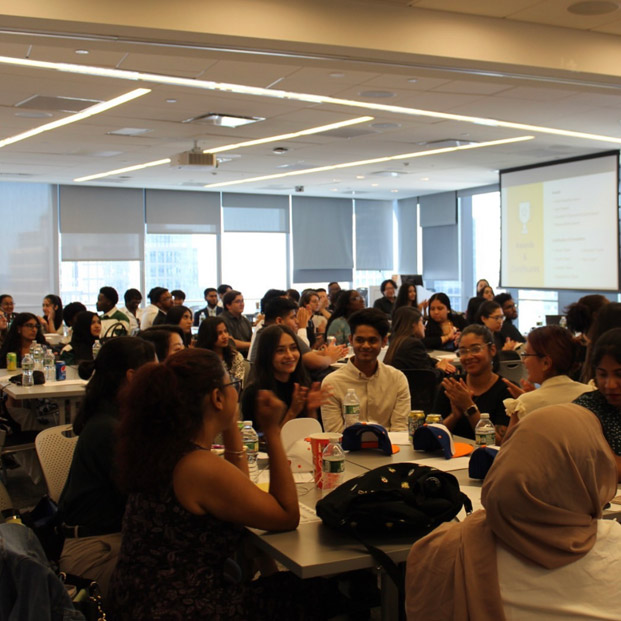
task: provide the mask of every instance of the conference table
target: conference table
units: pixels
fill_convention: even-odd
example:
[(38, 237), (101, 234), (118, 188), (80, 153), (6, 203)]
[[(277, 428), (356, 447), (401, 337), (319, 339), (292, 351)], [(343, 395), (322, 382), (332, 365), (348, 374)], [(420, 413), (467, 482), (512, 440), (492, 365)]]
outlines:
[[(364, 546), (353, 538), (324, 526), (314, 511), (316, 502), (321, 498), (321, 490), (317, 489), (312, 481), (312, 476), (309, 472), (305, 482), (302, 474), (296, 475), (301, 514), (300, 524), (296, 530), (276, 533), (250, 529), (255, 544), (300, 578), (308, 578), (333, 575), (360, 569), (373, 568), (378, 572), (380, 580), (382, 620), (398, 619), (399, 603), (397, 587), (385, 571), (380, 568)], [(352, 478), (382, 465), (399, 462), (416, 462), (452, 471), (460, 482), (463, 491), (470, 497), (475, 509), (480, 507), (480, 494), (481, 482), (468, 480), (467, 465), (468, 457), (446, 460), (437, 454), (415, 452), (407, 442), (407, 432), (391, 433), (391, 441), (399, 446), (399, 452), (389, 457), (376, 450), (366, 450), (346, 453), (346, 479)], [(368, 543), (381, 548), (396, 564), (405, 562), (414, 540), (411, 536), (396, 537), (368, 537)], [(466, 513), (463, 509), (458, 518), (463, 519)]]

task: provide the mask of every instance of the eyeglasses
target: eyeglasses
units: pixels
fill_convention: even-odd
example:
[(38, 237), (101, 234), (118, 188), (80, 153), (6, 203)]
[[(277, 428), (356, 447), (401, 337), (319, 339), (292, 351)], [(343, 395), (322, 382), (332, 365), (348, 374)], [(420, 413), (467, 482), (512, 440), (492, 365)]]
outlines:
[(489, 318), (490, 319), (498, 321), (502, 321), (504, 317), (501, 313), (500, 315), (490, 315)]
[(487, 347), (492, 343), (487, 343), (484, 345), (474, 345), (468, 348), (459, 348), (456, 352), (457, 356), (461, 358), (462, 357), (468, 355), (475, 355), (479, 354)]
[(242, 382), (240, 379), (235, 379), (237, 380), (232, 380), (232, 381), (223, 385), (223, 389), (224, 388), (228, 386), (233, 386), (237, 392), (239, 394), (241, 390), (241, 386)]

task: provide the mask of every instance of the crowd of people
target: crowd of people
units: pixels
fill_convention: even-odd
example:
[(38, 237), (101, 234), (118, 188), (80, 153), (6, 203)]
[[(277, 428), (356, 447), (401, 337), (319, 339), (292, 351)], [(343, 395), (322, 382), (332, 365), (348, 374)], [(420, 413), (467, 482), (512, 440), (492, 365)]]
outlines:
[[(522, 498), (516, 473), (526, 452), (548, 478), (592, 486), (596, 476), (615, 465), (614, 481), (621, 480), (621, 305), (600, 296), (584, 296), (567, 310), (567, 327), (544, 326), (523, 335), (516, 327), (517, 305), (508, 292), (495, 295), (488, 282), (480, 281), (465, 314), (453, 310), (448, 296), (440, 291), (419, 301), (415, 284), (383, 281), (380, 298), (368, 308), (360, 292), (330, 282), (327, 289), (266, 291), (257, 317), (246, 317), (243, 292), (226, 285), (204, 289), (205, 307), (194, 310), (186, 305), (184, 291), (155, 287), (147, 294), (149, 304), (141, 310), (142, 294), (136, 289), (126, 290), (122, 309), (115, 288), (102, 286), (92, 313), (79, 301), (65, 305), (52, 293), (43, 299), (41, 316), (17, 311), (11, 295), (0, 295), (0, 365), (6, 366), (8, 353), (15, 353), (18, 365), (34, 344), (51, 345), (59, 359), (78, 366), (81, 377), (88, 380), (85, 397), (73, 425), (78, 441), (70, 473), (59, 503), (65, 539), (60, 569), (98, 580), (114, 618), (250, 618), (296, 618), (304, 589), (329, 594), (304, 613), (321, 617), (320, 606), (338, 599), (327, 584), (303, 582), (263, 569), (261, 579), (248, 582), (231, 575), (245, 526), (271, 530), (295, 529), (300, 519), (296, 490), (280, 437), (280, 428), (292, 418), (316, 418), (327, 432), (342, 432), (345, 427), (344, 404), (349, 389), (355, 390), (360, 404), (360, 421), (377, 422), (390, 431), (404, 431), (416, 397), (411, 380), (418, 371), (429, 373), (434, 408), (452, 434), (471, 439), (482, 413), (489, 413), (501, 450), (494, 476), (485, 484), (483, 502), (489, 514), (465, 520), (466, 537), (447, 529), (416, 544), (416, 555), (436, 553), (446, 569), (470, 586), (470, 560), (456, 561), (446, 550), (477, 545), (479, 536), (493, 540), (508, 556), (498, 555), (498, 571), (488, 598), (490, 606), (519, 608), (508, 580), (525, 560), (548, 568), (560, 552), (520, 553), (525, 531), (513, 538), (527, 516), (502, 526), (503, 503)], [(270, 487), (266, 492), (249, 481), (247, 459), (237, 423), (250, 420), (265, 441), (270, 461)], [(562, 456), (574, 450), (582, 428), (590, 443), (584, 450), (610, 453), (588, 471), (579, 462), (571, 475), (559, 475)], [(589, 514), (596, 522), (611, 493), (601, 486), (587, 504), (581, 497), (571, 511)], [(500, 361), (521, 359), (527, 376), (519, 385), (501, 376)], [(529, 497), (529, 508), (558, 502), (541, 485)], [(549, 430), (517, 456), (528, 429)], [(463, 584), (449, 584), (445, 606), (457, 605)], [(412, 552), (409, 563), (412, 584), (426, 583)], [(551, 520), (532, 532), (545, 539), (558, 516), (546, 508)], [(430, 612), (424, 601), (407, 600), (412, 615)], [(562, 436), (563, 451), (547, 448), (552, 432)], [(585, 545), (583, 555), (564, 555), (562, 565), (570, 566), (594, 546)], [(224, 447), (223, 459), (211, 450), (217, 437)], [(483, 578), (467, 588), (485, 589)], [(559, 546), (574, 545), (569, 535)], [(506, 490), (501, 498), (494, 495), (500, 486)], [(600, 526), (589, 526), (592, 539)], [(533, 467), (524, 476), (535, 477)]]

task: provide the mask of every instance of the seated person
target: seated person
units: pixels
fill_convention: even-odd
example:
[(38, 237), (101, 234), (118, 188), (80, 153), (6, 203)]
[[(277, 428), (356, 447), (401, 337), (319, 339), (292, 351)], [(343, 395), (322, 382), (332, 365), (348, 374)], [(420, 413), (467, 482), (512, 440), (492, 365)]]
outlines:
[(501, 306), (504, 316), (504, 320), (501, 331), (502, 335), (505, 339), (509, 339), (518, 343), (524, 343), (526, 339), (512, 322), (518, 318), (517, 306), (510, 293), (502, 293), (495, 296), (494, 301)]
[(43, 315), (37, 318), (42, 326), (44, 333), (53, 333), (62, 334), (64, 333), (63, 322), (63, 306), (61, 298), (54, 294), (49, 294), (43, 299), (42, 307)]
[(326, 338), (335, 337), (337, 345), (345, 345), (349, 343), (350, 330), (348, 322), (349, 317), (355, 312), (364, 308), (364, 302), (359, 293), (355, 290), (343, 290), (338, 293), (334, 309), (326, 327)]
[(496, 430), (496, 443), (500, 445), (510, 420), (505, 412), (504, 400), (511, 397), (509, 390), (501, 377), (493, 371), (492, 364), (496, 351), (490, 331), (482, 325), (474, 324), (467, 327), (461, 335), (457, 352), (466, 375), (465, 379), (444, 378), (432, 412), (441, 414), (444, 418), (443, 422), (454, 435), (475, 439), (474, 429), (480, 418), (480, 412), (489, 413), (490, 419)]
[[(195, 348), (178, 353), (164, 363), (148, 365), (139, 371), (128, 393), (119, 435), (119, 477), (129, 496), (124, 520), (121, 553), (112, 581), (114, 619), (299, 619), (303, 612), (320, 619), (317, 608), (330, 604), (321, 596), (300, 598), (305, 582), (285, 572), (250, 582), (233, 582), (225, 576), (225, 560), (235, 554), (244, 536), (244, 526), (273, 531), (296, 529), (299, 521), (299, 506), (294, 480), (281, 440), (279, 423), (285, 406), (270, 391), (259, 391), (255, 413), (267, 440), (270, 474), (269, 492), (263, 491), (249, 479), (247, 461), (237, 423), (237, 393), (218, 356), (208, 350)], [(213, 441), (221, 433), (225, 446), (223, 458), (211, 451)]]
[(405, 281), (400, 287), (394, 303), (392, 313), (394, 314), (397, 309), (404, 307), (410, 307), (419, 309), (422, 313), (427, 308), (428, 304), (426, 300), (418, 304), (417, 291), (415, 284)]
[(389, 430), (398, 431), (407, 429), (407, 419), (410, 408), (410, 394), (407, 380), (401, 371), (378, 361), (378, 356), (387, 339), (389, 324), (385, 314), (377, 309), (365, 309), (352, 314), (349, 321), (351, 331), (350, 340), (355, 355), (342, 367), (324, 379), (321, 385), (329, 390), (327, 400), (321, 409), (322, 419), (325, 432), (342, 432), (344, 428), (343, 401), (348, 389), (353, 388), (360, 402), (360, 421), (377, 422)]
[(222, 307), (218, 306), (218, 298), (217, 291), (214, 287), (209, 287), (204, 290), (204, 298), (207, 304), (205, 307), (195, 312), (194, 317), (194, 326), (200, 326), (201, 318), (214, 317), (222, 313), (223, 309)]
[(193, 317), (191, 309), (182, 305), (173, 305), (173, 307), (167, 312), (165, 324), (177, 326), (181, 328), (183, 335), (184, 346), (189, 347), (192, 342), (192, 329)]
[(126, 314), (119, 310), (116, 306), (118, 302), (118, 293), (113, 287), (105, 286), (100, 289), (96, 306), (98, 312), (103, 313), (101, 317), (102, 327), (102, 336), (106, 337), (126, 335), (130, 335), (130, 321)]
[(172, 295), (168, 289), (161, 287), (154, 287), (149, 291), (148, 296), (150, 303), (143, 311), (140, 321), (140, 329), (145, 330), (154, 325), (165, 323), (166, 318), (166, 314), (173, 304), (173, 300)]
[(171, 295), (173, 296), (173, 306), (183, 306), (186, 298), (186, 295), (184, 291), (179, 289), (176, 289), (171, 291)]
[(85, 311), (78, 313), (73, 323), (71, 342), (62, 349), (59, 356), (68, 365), (75, 365), (80, 362), (93, 360), (93, 355), (92, 348), (95, 341), (99, 339), (101, 334), (102, 326), (101, 320), (97, 314), (89, 311)]
[(499, 304), (493, 301), (485, 301), (480, 305), (476, 318), (476, 323), (483, 325), (488, 328), (492, 334), (497, 352), (504, 351), (514, 351), (519, 343), (503, 336), (501, 332), (504, 318), (504, 315)]
[(63, 307), (63, 320), (67, 328), (66, 335), (60, 340), (64, 344), (68, 344), (71, 339), (73, 324), (78, 313), (82, 312), (87, 310), (86, 306), (80, 302), (72, 302)]
[(419, 309), (411, 306), (405, 306), (396, 310), (393, 316), (390, 344), (384, 358), (384, 363), (393, 366), (399, 370), (430, 369), (435, 371), (438, 383), (444, 376), (444, 372), (455, 373), (455, 367), (446, 359), (439, 361), (429, 356), (421, 340), (425, 335), (425, 327), (422, 315)]
[(79, 373), (85, 378), (94, 373), (86, 387), (85, 396), (73, 426), (78, 439), (67, 481), (59, 501), (59, 510), (63, 523), (62, 531), (65, 537), (60, 563), (60, 570), (97, 580), (105, 599), (107, 595), (109, 578), (115, 565), (121, 542), (121, 523), (125, 507), (126, 497), (119, 489), (115, 480), (113, 462), (116, 442), (115, 433), (119, 420), (118, 393), (132, 379), (137, 368), (154, 359), (154, 349), (148, 342), (132, 337), (119, 337), (110, 340), (103, 345), (95, 361), (83, 363)]
[(224, 310), (221, 315), (227, 326), (230, 335), (234, 340), (236, 349), (245, 357), (247, 357), (252, 336), (252, 324), (243, 314), (245, 306), (243, 295), (238, 291), (234, 290), (230, 290), (223, 297)]
[(257, 354), (250, 382), (242, 397), (242, 419), (256, 421), (255, 412), (257, 394), (261, 390), (270, 390), (287, 406), (279, 422), (280, 427), (293, 418), (302, 417), (318, 418), (317, 409), (324, 402), (326, 392), (317, 381), (311, 384), (310, 378), (302, 362), (298, 339), (290, 327), (284, 324), (266, 326), (262, 331), (257, 349)]
[(160, 324), (162, 325), (153, 326), (138, 333), (137, 337), (149, 342), (154, 346), (157, 360), (161, 363), (170, 356), (184, 349), (183, 332), (179, 326)]
[(37, 316), (31, 313), (25, 312), (23, 313), (18, 313), (13, 321), (0, 350), (0, 368), (6, 368), (7, 364), (7, 355), (9, 352), (16, 353), (17, 362), (17, 366), (21, 368), (21, 363), (23, 356), (29, 353), (31, 345), (35, 342), (47, 346), (47, 342), (44, 337)]
[(493, 301), (494, 297), (494, 293), (493, 288), (489, 285), (487, 285), (483, 287), (477, 292), (477, 295), (487, 301)]
[[(572, 402), (585, 392), (590, 392), (594, 387), (574, 381), (568, 376), (574, 369), (579, 351), (579, 344), (567, 329), (554, 325), (537, 328), (529, 333), (525, 346), (521, 353), (528, 376), (527, 381), (522, 380), (522, 389), (505, 379), (504, 380), (513, 398), (504, 401), (507, 415), (511, 418), (510, 428), (532, 411), (545, 406)], [(535, 384), (539, 384), (540, 388), (535, 389)]]
[(621, 571), (621, 525), (615, 521), (602, 519), (603, 507), (617, 494), (617, 480), (614, 462), (596, 418), (583, 408), (568, 404), (545, 407), (531, 414), (511, 430), (483, 484), (481, 499), (484, 510), (477, 511), (461, 522), (443, 524), (413, 545), (407, 560), (406, 581), (406, 610), (408, 620), (473, 619), (536, 621), (569, 619), (587, 621), (619, 618), (621, 591), (618, 587), (618, 576)]
[(382, 282), (380, 286), (380, 290), (383, 296), (374, 301), (373, 308), (376, 308), (384, 312), (389, 318), (392, 314), (396, 298), (397, 285), (395, 281), (391, 279), (387, 279)]
[(134, 288), (125, 290), (124, 297), (125, 306), (120, 309), (128, 318), (130, 325), (130, 335), (134, 335), (140, 330), (140, 323), (143, 311), (139, 307), (143, 299), (140, 291)]
[(480, 307), (485, 301), (484, 299), (478, 296), (476, 296), (469, 299), (465, 314), (466, 325), (469, 325), (476, 322), (478, 311)]
[[(327, 322), (322, 322), (319, 330), (314, 320), (314, 318), (319, 309), (319, 297), (314, 290), (305, 290), (301, 297), (298, 312), (298, 322), (300, 329), (304, 329), (306, 333), (306, 337), (308, 344), (312, 349), (316, 349), (320, 346), (324, 344), (325, 330), (325, 326)], [(303, 324), (303, 318), (299, 317), (301, 308), (305, 310), (308, 317), (306, 324)]]
[(216, 353), (223, 363), (232, 381), (239, 381), (242, 389), (246, 366), (243, 357), (234, 347), (233, 341), (230, 337), (226, 324), (221, 317), (210, 316), (201, 323), (199, 329), (196, 347), (201, 348), (208, 349)]
[(449, 298), (445, 293), (434, 293), (429, 300), (429, 315), (426, 326), (426, 335), (423, 339), (423, 343), (427, 349), (439, 349), (443, 350), (454, 351), (460, 335), (460, 331), (465, 327), (465, 321), (463, 317), (457, 314), (452, 311)]
[(621, 483), (621, 328), (614, 328), (602, 334), (596, 342), (593, 350), (592, 365), (597, 390), (583, 394), (574, 402), (592, 411), (600, 421), (604, 435), (614, 454), (617, 466), (619, 480)]

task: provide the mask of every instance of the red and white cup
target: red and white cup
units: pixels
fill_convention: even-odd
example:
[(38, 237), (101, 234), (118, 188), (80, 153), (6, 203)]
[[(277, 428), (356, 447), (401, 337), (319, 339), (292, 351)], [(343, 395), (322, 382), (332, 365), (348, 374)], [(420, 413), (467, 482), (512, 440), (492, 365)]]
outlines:
[(314, 479), (317, 487), (322, 488), (322, 476), (323, 472), (322, 467), (322, 453), (331, 440), (341, 441), (342, 437), (341, 433), (320, 432), (312, 434), (309, 436), (311, 444), (311, 448), (314, 470)]

